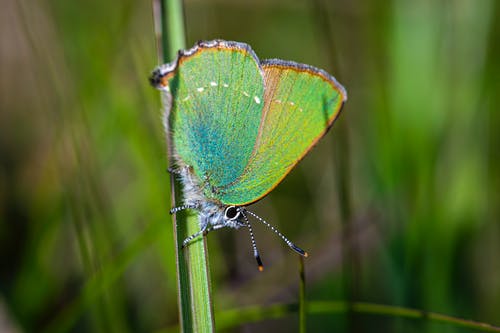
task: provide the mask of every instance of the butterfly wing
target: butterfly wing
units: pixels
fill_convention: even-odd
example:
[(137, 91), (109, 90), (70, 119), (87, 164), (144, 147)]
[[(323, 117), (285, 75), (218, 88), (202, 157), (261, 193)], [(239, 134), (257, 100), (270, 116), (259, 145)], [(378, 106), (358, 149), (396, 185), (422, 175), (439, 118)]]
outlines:
[(258, 134), (254, 149), (243, 172), (236, 181), (222, 189), (220, 200), (226, 204), (244, 205), (257, 201), (278, 185), (281, 181), (329, 129), (339, 114), (342, 106), (348, 97), (345, 90), (334, 78), (324, 71), (306, 65), (278, 60), (266, 60), (261, 63), (264, 74), (264, 106)]
[(161, 89), (169, 90), (172, 96), (172, 107), (167, 120), (178, 162), (189, 165), (199, 179), (207, 198), (219, 199), (218, 188), (223, 188), (234, 182), (243, 172), (253, 151), (259, 128), (263, 106), (264, 95), (263, 73), (256, 56), (247, 44), (217, 40), (210, 42), (200, 42), (190, 50), (180, 52), (176, 62), (161, 67), (153, 74), (152, 83)]

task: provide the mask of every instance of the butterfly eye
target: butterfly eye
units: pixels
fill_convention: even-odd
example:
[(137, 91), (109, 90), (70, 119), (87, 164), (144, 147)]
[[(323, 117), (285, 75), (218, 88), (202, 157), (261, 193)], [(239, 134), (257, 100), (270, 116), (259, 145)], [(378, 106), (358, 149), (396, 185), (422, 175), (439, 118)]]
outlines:
[(235, 206), (229, 206), (225, 209), (225, 213), (224, 214), (226, 219), (231, 220), (235, 220), (240, 216), (240, 212), (238, 208)]

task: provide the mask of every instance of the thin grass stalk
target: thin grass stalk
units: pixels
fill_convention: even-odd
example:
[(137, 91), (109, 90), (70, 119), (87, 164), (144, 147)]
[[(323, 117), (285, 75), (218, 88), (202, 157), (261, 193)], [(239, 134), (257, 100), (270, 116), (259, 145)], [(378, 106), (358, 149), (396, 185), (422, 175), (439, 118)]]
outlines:
[[(471, 329), (482, 332), (500, 332), (500, 327), (492, 324), (465, 319), (439, 313), (403, 307), (363, 302), (325, 301), (308, 301), (307, 313), (310, 315), (344, 315), (349, 312), (361, 314), (379, 316), (385, 316), (395, 318), (403, 318), (417, 320), (427, 320), (431, 322), (446, 324), (456, 327), (461, 327)], [(218, 321), (218, 329), (222, 330), (232, 328), (254, 322), (260, 322), (266, 320), (283, 318), (299, 311), (300, 305), (296, 303), (286, 304), (282, 303), (265, 306), (251, 306), (222, 311), (217, 313)], [(169, 328), (154, 332), (156, 333), (171, 333), (179, 331), (177, 327)]]
[[(386, 316), (394, 318), (401, 318), (421, 320), (426, 320), (437, 323), (444, 323), (456, 327), (462, 327), (484, 332), (500, 332), (500, 327), (487, 323), (464, 319), (438, 313), (396, 306), (362, 302), (326, 301), (308, 301), (307, 313), (310, 315), (341, 315), (350, 312), (361, 314), (368, 314), (378, 316)], [(227, 310), (218, 313), (218, 329), (227, 329), (241, 325), (245, 323), (258, 322), (265, 320), (283, 318), (288, 315), (295, 313), (300, 309), (300, 305), (291, 303), (293, 304), (278, 304), (266, 306), (251, 306), (243, 308)], [(170, 332), (170, 330), (160, 332)]]
[(299, 285), (299, 333), (306, 333), (307, 322), (306, 321), (307, 308), (305, 286), (305, 272), (304, 257), (299, 255), (299, 274), (300, 278)]
[[(182, 241), (190, 235), (195, 233), (199, 230), (198, 215), (191, 212), (181, 212), (172, 217), (176, 260), (180, 327), (182, 332), (215, 332), (212, 300), (211, 295), (206, 243), (205, 238), (192, 243), (182, 250)], [(156, 11), (161, 11), (154, 14), (155, 20), (161, 20), (159, 25), (157, 21), (155, 27), (162, 27), (159, 33), (160, 58), (164, 63), (174, 60), (178, 50), (186, 48), (185, 41), (183, 13), (181, 0), (154, 0), (153, 6)], [(180, 202), (180, 185), (172, 172), (170, 177), (171, 187), (171, 197), (172, 207), (176, 207), (176, 202)], [(173, 166), (172, 155), (173, 149), (170, 134), (167, 130), (167, 146), (169, 162), (169, 166)], [(166, 114), (170, 111), (171, 99), (167, 96), (163, 102)]]

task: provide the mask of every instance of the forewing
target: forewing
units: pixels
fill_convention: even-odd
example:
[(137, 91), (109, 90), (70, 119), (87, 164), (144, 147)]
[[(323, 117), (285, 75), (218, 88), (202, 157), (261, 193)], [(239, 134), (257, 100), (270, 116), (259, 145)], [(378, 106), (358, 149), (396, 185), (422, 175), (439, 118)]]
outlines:
[(201, 42), (192, 49), (180, 54), (176, 66), (170, 65), (173, 70), (166, 72), (162, 80), (164, 84), (166, 79), (172, 96), (172, 108), (168, 120), (176, 155), (180, 162), (192, 168), (202, 184), (207, 197), (217, 199), (219, 195), (217, 189), (232, 183), (241, 175), (251, 156), (258, 133), (263, 105), (263, 74), (255, 55), (248, 45), (234, 42), (216, 41), (212, 42)]
[(265, 90), (264, 95), (265, 103), (256, 143), (252, 154), (244, 171), (237, 181), (224, 189), (221, 198), (226, 204), (244, 205), (256, 201), (264, 196), (277, 186), (280, 182), (326, 132), (336, 119), (347, 96), (343, 87), (328, 73), (310, 66), (278, 60), (267, 60), (262, 63)]

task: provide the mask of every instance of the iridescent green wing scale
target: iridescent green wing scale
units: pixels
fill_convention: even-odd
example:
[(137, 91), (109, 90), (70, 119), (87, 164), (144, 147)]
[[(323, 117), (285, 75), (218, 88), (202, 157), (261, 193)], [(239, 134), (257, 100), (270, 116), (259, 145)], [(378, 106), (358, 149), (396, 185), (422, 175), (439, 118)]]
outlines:
[(329, 129), (339, 114), (343, 103), (347, 100), (347, 95), (344, 89), (334, 78), (324, 71), (306, 65), (278, 60), (268, 60), (261, 63), (264, 74), (264, 105), (258, 134), (253, 151), (243, 172), (234, 182), (222, 189), (220, 199), (224, 204), (245, 205), (257, 201), (278, 185), (281, 181)]
[(176, 62), (157, 69), (162, 72), (160, 85), (169, 90), (172, 96), (172, 107), (168, 117), (169, 127), (177, 160), (191, 167), (201, 183), (205, 195), (209, 198), (219, 200), (218, 188), (225, 188), (242, 174), (253, 151), (260, 125), (264, 95), (263, 73), (256, 56), (248, 45), (241, 43), (221, 41), (200, 42), (193, 48), (187, 51), (181, 51)]

